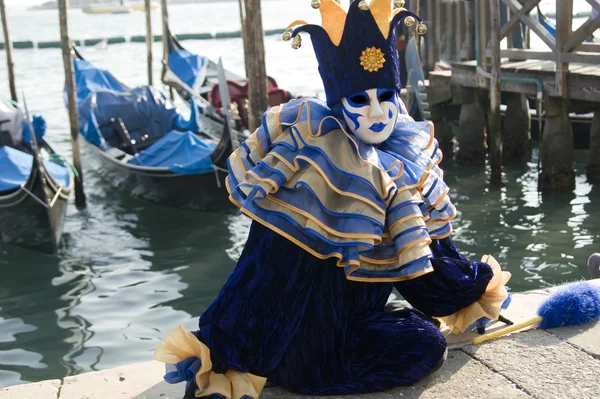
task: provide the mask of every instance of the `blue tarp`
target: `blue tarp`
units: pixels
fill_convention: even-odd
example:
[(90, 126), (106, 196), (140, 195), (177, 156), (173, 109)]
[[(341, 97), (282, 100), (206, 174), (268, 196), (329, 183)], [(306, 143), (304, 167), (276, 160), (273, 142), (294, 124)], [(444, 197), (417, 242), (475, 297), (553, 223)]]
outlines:
[(207, 70), (209, 62), (207, 58), (199, 55), (193, 54), (184, 49), (182, 49), (177, 51), (170, 53), (168, 57), (168, 67), (178, 78), (190, 88), (195, 89), (203, 85), (206, 78)]
[(129, 88), (117, 80), (113, 75), (106, 71), (96, 67), (88, 61), (77, 58), (74, 61), (74, 67), (77, 92), (77, 104), (81, 103), (89, 94), (102, 89), (112, 90), (116, 92), (125, 92), (129, 90)]
[[(32, 124), (36, 139), (38, 141), (46, 134), (47, 127), (45, 119), (41, 116), (33, 115), (32, 119)], [(23, 128), (23, 141), (27, 143), (31, 142), (29, 123), (24, 123)]]
[[(33, 156), (8, 146), (2, 146), (0, 149), (0, 193), (14, 190), (25, 184), (30, 175), (33, 163)], [(68, 187), (70, 176), (68, 167), (54, 162), (44, 161), (45, 168), (60, 186)]]
[(212, 142), (206, 142), (202, 140), (197, 136), (190, 132), (183, 133), (175, 131), (171, 131), (157, 142), (148, 148), (135, 155), (128, 163), (141, 166), (160, 167), (168, 167), (172, 172), (183, 174), (199, 174), (213, 172), (211, 154), (217, 145)]
[[(197, 101), (192, 99), (190, 119), (186, 120), (180, 115), (173, 102), (161, 92), (150, 86), (142, 86), (130, 89), (121, 84), (108, 73), (96, 68), (89, 62), (78, 60), (75, 67), (79, 101), (78, 105), (80, 130), (85, 139), (92, 144), (105, 150), (111, 147), (115, 147), (126, 150), (128, 145), (124, 140), (119, 120), (121, 120), (131, 138), (137, 144), (155, 142), (147, 148), (136, 154), (130, 164), (152, 167), (167, 167), (174, 172), (184, 174), (196, 174), (212, 172), (211, 154), (217, 144), (210, 142), (206, 142), (193, 134), (200, 131)], [(201, 67), (201, 60), (190, 54), (187, 58), (182, 54), (179, 60), (180, 67), (187, 65), (189, 71)], [(86, 98), (79, 97), (85, 93)]]
[(141, 86), (126, 92), (117, 92), (109, 90), (101, 90), (87, 97), (78, 107), (80, 130), (87, 141), (101, 148), (106, 148), (104, 143), (114, 147), (120, 147), (123, 141), (119, 133), (117, 124), (120, 117), (133, 140), (139, 143), (145, 139), (158, 139), (168, 132), (174, 129), (182, 131), (200, 131), (197, 113), (197, 107), (192, 107), (192, 113), (189, 120), (185, 120), (178, 112), (174, 104), (164, 94), (149, 86)]

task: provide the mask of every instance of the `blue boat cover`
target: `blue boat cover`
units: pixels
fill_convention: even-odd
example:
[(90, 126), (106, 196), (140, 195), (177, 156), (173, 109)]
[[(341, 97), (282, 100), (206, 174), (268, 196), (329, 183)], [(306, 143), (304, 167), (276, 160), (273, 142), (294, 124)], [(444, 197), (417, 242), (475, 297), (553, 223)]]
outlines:
[[(129, 88), (120, 82), (111, 74), (107, 71), (98, 68), (86, 60), (76, 58), (74, 61), (74, 67), (77, 92), (77, 104), (81, 103), (89, 94), (102, 89), (112, 90), (116, 92), (125, 92), (129, 90)], [(64, 103), (67, 103), (66, 98)]]
[(79, 116), (79, 123), (82, 134), (88, 142), (104, 149), (111, 147), (122, 147), (123, 139), (119, 131), (119, 118), (123, 123), (132, 139), (139, 143), (146, 140), (156, 140), (168, 132), (174, 130), (200, 132), (197, 107), (191, 107), (191, 115), (188, 121), (180, 115), (173, 102), (162, 93), (151, 86), (141, 86), (125, 92), (119, 92), (101, 89), (84, 99), (78, 106)]
[(205, 79), (206, 81), (207, 70), (209, 62), (207, 58), (199, 55), (193, 54), (184, 49), (183, 49), (170, 53), (168, 57), (168, 67), (177, 77), (191, 89), (196, 89), (204, 84)]
[[(32, 117), (32, 124), (35, 135), (38, 142), (42, 138), (46, 134), (47, 127), (45, 119), (42, 116), (34, 115)], [(23, 141), (27, 143), (31, 142), (30, 131), (28, 123), (24, 123), (23, 128)]]
[[(8, 146), (2, 146), (0, 149), (0, 193), (12, 191), (25, 184), (30, 175), (33, 163), (33, 156)], [(64, 165), (49, 161), (44, 161), (45, 168), (60, 186), (68, 187), (70, 183), (70, 178), (69, 167)]]
[(199, 174), (213, 172), (211, 154), (217, 145), (212, 142), (205, 142), (189, 131), (184, 133), (175, 131), (171, 131), (150, 147), (135, 155), (128, 163), (141, 166), (160, 167), (166, 167), (175, 173), (184, 174)]
[[(17, 104), (5, 98), (0, 96), (0, 146), (5, 145), (16, 147), (24, 143), (31, 143), (31, 138), (29, 132), (29, 123), (26, 122), (23, 110)], [(37, 139), (40, 140), (44, 135), (46, 131), (46, 122), (42, 116), (33, 115), (32, 125)]]

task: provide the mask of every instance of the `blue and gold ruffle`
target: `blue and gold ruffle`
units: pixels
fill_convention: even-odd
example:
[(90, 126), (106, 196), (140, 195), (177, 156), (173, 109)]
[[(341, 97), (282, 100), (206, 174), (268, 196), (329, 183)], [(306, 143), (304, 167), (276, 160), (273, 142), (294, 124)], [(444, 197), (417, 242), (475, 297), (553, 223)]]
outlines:
[(268, 110), (263, 117), (262, 125), (229, 157), (227, 185), (231, 200), (243, 213), (292, 241), (320, 259), (336, 257), (338, 266), (345, 268), (347, 279), (363, 281), (400, 281), (414, 278), (432, 271), (429, 261), (431, 240), (449, 236), (456, 211), (448, 196), (448, 190), (438, 165), (442, 157), (433, 133), (433, 125), (428, 122), (416, 122), (406, 114), (400, 114), (395, 130), (386, 142), (377, 146), (362, 143), (346, 130), (345, 122), (335, 117), (325, 104), (315, 99), (299, 99)]
[(224, 399), (258, 399), (266, 382), (266, 378), (235, 370), (229, 370), (224, 373), (215, 373), (212, 369), (212, 363), (210, 355), (210, 349), (191, 332), (179, 325), (168, 334), (165, 339), (157, 348), (154, 355), (155, 360), (166, 363), (167, 372), (164, 379), (171, 384), (187, 381), (186, 391), (193, 390), (195, 397), (217, 398)]

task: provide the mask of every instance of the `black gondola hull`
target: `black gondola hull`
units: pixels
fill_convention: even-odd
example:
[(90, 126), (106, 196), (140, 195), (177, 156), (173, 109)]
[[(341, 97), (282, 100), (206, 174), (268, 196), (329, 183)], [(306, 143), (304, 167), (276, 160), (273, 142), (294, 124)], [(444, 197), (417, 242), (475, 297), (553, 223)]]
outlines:
[(31, 175), (25, 185), (17, 190), (8, 194), (0, 195), (0, 240), (5, 243), (14, 244), (47, 253), (55, 253), (62, 234), (63, 223), (66, 213), (71, 187), (60, 187), (46, 174), (45, 170), (41, 170), (34, 164)]
[(233, 211), (235, 208), (228, 199), (228, 195), (225, 185), (226, 171), (220, 170), (211, 173), (196, 175), (184, 175), (175, 173), (165, 169), (143, 168), (125, 163), (82, 139), (85, 144), (86, 159), (96, 172), (113, 185), (125, 191), (133, 196), (157, 203), (188, 209), (200, 211)]

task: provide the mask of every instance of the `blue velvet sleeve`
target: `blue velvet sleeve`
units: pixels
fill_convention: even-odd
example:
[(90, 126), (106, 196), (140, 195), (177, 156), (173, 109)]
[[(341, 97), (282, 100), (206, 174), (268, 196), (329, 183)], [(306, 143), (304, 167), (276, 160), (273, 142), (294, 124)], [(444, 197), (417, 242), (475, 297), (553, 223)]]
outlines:
[(441, 317), (450, 315), (478, 301), (485, 291), (489, 282), (493, 276), (493, 271), (487, 263), (477, 261), (472, 263), (457, 250), (450, 237), (439, 240), (434, 240), (430, 246), (433, 256), (431, 260), (434, 271), (417, 278), (395, 283), (395, 286), (402, 296), (413, 306), (429, 316)]

